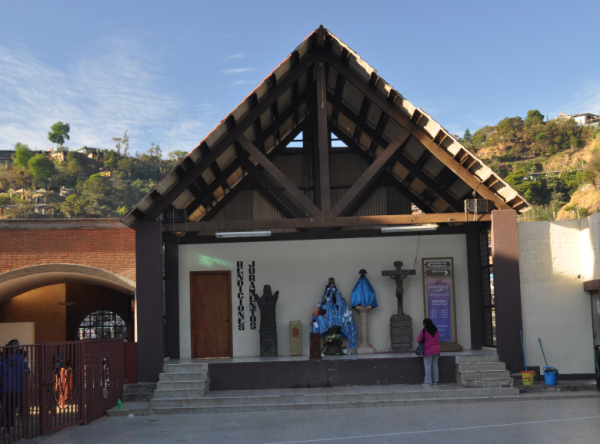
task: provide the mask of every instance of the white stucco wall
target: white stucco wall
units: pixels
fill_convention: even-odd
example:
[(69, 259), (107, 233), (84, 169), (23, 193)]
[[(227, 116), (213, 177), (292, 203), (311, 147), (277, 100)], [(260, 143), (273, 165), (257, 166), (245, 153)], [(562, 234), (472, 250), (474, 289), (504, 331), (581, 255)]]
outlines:
[[(322, 296), (329, 277), (334, 277), (342, 295), (350, 305), (352, 290), (358, 279), (358, 270), (365, 268), (376, 293), (379, 306), (369, 313), (369, 338), (376, 350), (385, 350), (389, 345), (389, 318), (396, 308), (395, 284), (392, 279), (381, 276), (381, 271), (393, 269), (393, 261), (404, 261), (404, 268), (413, 268), (418, 242), (417, 275), (405, 280), (404, 308), (413, 317), (414, 342), (421, 327), (424, 312), (421, 258), (453, 257), (455, 270), (455, 294), (457, 314), (457, 340), (466, 350), (471, 348), (470, 333), (466, 249), (465, 235), (431, 235), (419, 237), (415, 236), (325, 240), (281, 241), (192, 245), (179, 245), (180, 349), (182, 359), (191, 357), (190, 307), (189, 273), (193, 271), (232, 270), (232, 293), (233, 356), (259, 356), (259, 334), (260, 310), (257, 309), (257, 330), (249, 330), (248, 262), (255, 261), (257, 294), (261, 295), (264, 284), (280, 292), (277, 307), (278, 343), (279, 356), (290, 356), (289, 321), (302, 321), (303, 355), (309, 354), (308, 332), (310, 320), (316, 304)], [(246, 315), (245, 331), (237, 330), (237, 298), (236, 261), (244, 261), (244, 303)], [(231, 267), (215, 264), (211, 266), (199, 261), (199, 254), (231, 263)], [(355, 313), (355, 320), (359, 329), (359, 316)]]
[(593, 344), (590, 295), (583, 290), (583, 280), (591, 280), (597, 269), (598, 238), (596, 234), (600, 215), (594, 215), (585, 220), (578, 221), (523, 222), (518, 224), (524, 346), (528, 365), (541, 367), (545, 366), (538, 339), (541, 338), (549, 365), (558, 368), (561, 373), (593, 373)]

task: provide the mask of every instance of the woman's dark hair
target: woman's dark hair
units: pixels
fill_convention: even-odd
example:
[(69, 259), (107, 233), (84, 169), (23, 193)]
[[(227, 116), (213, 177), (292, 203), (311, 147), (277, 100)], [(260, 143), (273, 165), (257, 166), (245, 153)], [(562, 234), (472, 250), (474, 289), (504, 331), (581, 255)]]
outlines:
[(435, 336), (436, 332), (438, 332), (437, 328), (431, 319), (427, 318), (426, 317), (423, 321), (424, 327), (427, 332), (432, 336)]

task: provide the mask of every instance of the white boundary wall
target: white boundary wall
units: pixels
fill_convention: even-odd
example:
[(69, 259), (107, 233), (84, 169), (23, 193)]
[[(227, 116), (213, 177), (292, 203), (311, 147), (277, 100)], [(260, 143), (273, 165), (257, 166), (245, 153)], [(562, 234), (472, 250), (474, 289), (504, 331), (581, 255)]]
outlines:
[[(232, 305), (233, 357), (259, 356), (259, 333), (260, 311), (257, 307), (257, 329), (249, 329), (249, 301), (248, 264), (254, 260), (256, 267), (256, 291), (261, 296), (264, 285), (271, 285), (273, 291), (280, 290), (277, 306), (278, 356), (290, 356), (289, 321), (301, 320), (302, 324), (303, 354), (309, 354), (309, 323), (317, 302), (322, 296), (329, 277), (334, 277), (343, 297), (349, 305), (352, 291), (359, 277), (358, 271), (363, 268), (368, 271), (368, 277), (376, 292), (379, 306), (369, 313), (369, 338), (376, 350), (385, 350), (389, 344), (389, 318), (396, 308), (395, 283), (391, 278), (381, 276), (381, 271), (393, 269), (393, 261), (402, 260), (406, 269), (413, 269), (419, 236), (348, 239), (199, 244), (179, 246), (180, 358), (191, 358), (190, 303), (190, 271), (232, 270)], [(424, 314), (421, 258), (438, 257), (454, 257), (454, 262), (458, 341), (466, 350), (471, 348), (470, 333), (466, 246), (465, 234), (420, 236), (416, 267), (417, 275), (413, 276), (404, 297), (404, 309), (413, 319), (413, 340), (415, 344)], [(236, 261), (244, 262), (244, 285), (245, 331), (239, 331), (237, 327), (237, 296)], [(359, 329), (359, 317), (355, 312), (355, 320)], [(404, 280), (406, 288), (410, 278)], [(219, 259), (212, 262), (206, 258)]]
[(536, 222), (523, 222), (518, 224), (523, 321), (523, 331), (527, 364), (541, 367), (545, 365), (538, 341), (541, 337), (548, 363), (564, 374), (594, 373), (593, 356), (593, 341), (591, 296), (583, 290), (583, 281), (598, 279), (600, 268), (598, 234), (600, 226), (600, 214), (595, 214), (583, 220)]

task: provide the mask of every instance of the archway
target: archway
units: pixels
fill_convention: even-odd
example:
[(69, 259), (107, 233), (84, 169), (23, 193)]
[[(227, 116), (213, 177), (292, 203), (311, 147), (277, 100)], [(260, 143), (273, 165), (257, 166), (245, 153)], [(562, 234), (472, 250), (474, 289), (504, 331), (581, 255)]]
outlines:
[(39, 265), (21, 268), (0, 274), (0, 302), (6, 301), (18, 295), (37, 288), (62, 283), (80, 283), (101, 286), (127, 294), (135, 294), (136, 285), (135, 281), (113, 272), (92, 267), (73, 264), (60, 263)]
[[(136, 288), (135, 281), (112, 272), (92, 267), (73, 264), (45, 264), (22, 268), (0, 274), (0, 320), (17, 328), (19, 324), (28, 323), (28, 331), (34, 330), (35, 342), (58, 342), (78, 339), (79, 326), (83, 318), (90, 313), (99, 310), (108, 310), (117, 314), (127, 324), (127, 340), (134, 340), (135, 324), (135, 310), (134, 297)], [(2, 328), (12, 328), (8, 324)]]

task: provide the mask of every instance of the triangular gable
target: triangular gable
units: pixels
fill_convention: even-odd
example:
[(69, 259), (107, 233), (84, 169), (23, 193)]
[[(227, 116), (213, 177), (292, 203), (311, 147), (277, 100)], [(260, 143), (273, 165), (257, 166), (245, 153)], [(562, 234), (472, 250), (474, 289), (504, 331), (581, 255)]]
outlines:
[[(383, 172), (394, 178), (404, 195), (426, 212), (435, 213), (462, 212), (465, 199), (471, 198), (474, 191), (477, 197), (487, 199), (498, 209), (514, 209), (522, 213), (532, 207), (527, 201), (426, 113), (413, 105), (382, 79), (375, 70), (329, 31), (322, 27), (310, 35), (179, 164), (123, 218), (122, 222), (133, 228), (138, 221), (156, 220), (164, 210), (186, 208), (189, 222), (211, 220), (222, 209), (251, 181), (262, 188), (286, 218), (319, 217), (324, 215), (343, 216), (364, 198), (364, 194)], [(316, 183), (314, 197), (310, 199), (296, 188), (286, 177), (277, 177), (279, 171), (271, 162), (300, 132), (310, 129), (318, 133), (321, 141), (325, 132), (331, 132), (371, 164), (371, 173), (361, 177), (348, 193), (332, 209), (329, 202), (328, 183)], [(272, 174), (284, 188), (273, 186)], [(323, 156), (323, 150), (316, 151), (314, 156)], [(321, 159), (327, 169), (329, 160)], [(329, 178), (320, 174), (323, 182)]]

